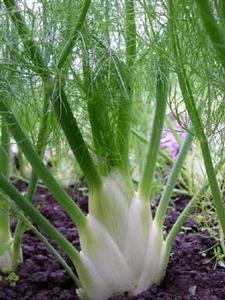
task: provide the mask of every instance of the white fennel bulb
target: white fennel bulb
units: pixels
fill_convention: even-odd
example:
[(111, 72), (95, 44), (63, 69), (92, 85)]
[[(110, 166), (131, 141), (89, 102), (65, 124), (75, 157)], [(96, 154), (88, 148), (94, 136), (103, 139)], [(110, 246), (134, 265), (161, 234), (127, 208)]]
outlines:
[[(104, 179), (102, 191), (99, 194), (102, 200), (102, 205), (92, 207), (91, 211), (87, 217), (87, 224), (85, 229), (80, 234), (81, 249), (80, 256), (82, 263), (77, 269), (82, 286), (77, 292), (82, 299), (103, 300), (115, 295), (127, 292), (131, 295), (138, 294), (152, 285), (159, 282), (164, 276), (166, 262), (165, 247), (162, 230), (151, 217), (151, 212), (149, 204), (144, 202), (135, 191), (132, 197), (128, 199), (129, 192), (122, 178), (123, 177), (115, 173)], [(98, 211), (99, 207), (104, 211)]]

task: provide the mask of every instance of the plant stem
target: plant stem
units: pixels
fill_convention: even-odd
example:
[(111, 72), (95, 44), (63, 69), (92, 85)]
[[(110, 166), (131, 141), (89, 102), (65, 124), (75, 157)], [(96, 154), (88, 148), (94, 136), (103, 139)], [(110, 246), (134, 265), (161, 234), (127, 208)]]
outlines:
[(140, 183), (139, 191), (141, 198), (145, 201), (149, 201), (150, 192), (152, 187), (153, 177), (156, 165), (156, 163), (159, 151), (161, 137), (164, 123), (165, 119), (167, 100), (168, 90), (168, 70), (166, 65), (165, 67), (165, 62), (160, 61), (160, 64), (157, 70), (156, 79), (156, 106), (154, 118), (153, 123), (152, 132), (150, 141), (143, 173)]
[(129, 159), (129, 154), (128, 156), (129, 148), (130, 127), (132, 108), (132, 103), (134, 83), (133, 77), (134, 69), (134, 65), (136, 57), (136, 32), (135, 13), (134, 0), (125, 0), (125, 16), (126, 14), (125, 23), (125, 28), (126, 34), (125, 38), (126, 48), (126, 62), (127, 66), (126, 75), (126, 85), (122, 77), (120, 77), (121, 85), (122, 85), (121, 90), (126, 90), (121, 93), (121, 97), (119, 107), (117, 129), (117, 141), (118, 149), (120, 156), (120, 168), (125, 174), (125, 178), (130, 178)]
[(61, 69), (65, 62), (69, 54), (71, 53), (74, 46), (77, 40), (79, 34), (82, 28), (85, 21), (86, 16), (91, 3), (91, 0), (85, 0), (79, 17), (70, 36), (63, 49), (60, 55), (57, 66), (58, 69)]
[(6, 120), (10, 131), (12, 135), (30, 163), (35, 170), (39, 176), (44, 181), (46, 185), (53, 194), (58, 202), (68, 214), (78, 227), (78, 228), (82, 228), (86, 223), (86, 219), (84, 215), (77, 205), (73, 201), (65, 192), (50, 173), (43, 163), (41, 159), (36, 152), (33, 147), (29, 140), (22, 130), (13, 114), (8, 107), (2, 98), (0, 100), (0, 114), (2, 114)]
[[(108, 103), (106, 103), (111, 101), (105, 97), (104, 92), (102, 95), (102, 89), (105, 89), (105, 83), (99, 74), (94, 80), (92, 77), (92, 73), (89, 61), (88, 53), (83, 45), (82, 50), (82, 58), (83, 72), (84, 80), (83, 91), (86, 95), (87, 99), (87, 105), (89, 118), (91, 126), (93, 140), (95, 148), (96, 153), (98, 157), (98, 162), (101, 175), (106, 176), (111, 170), (116, 168), (118, 163), (117, 149), (116, 148), (112, 125), (110, 121)], [(88, 47), (89, 45), (88, 41), (84, 37), (85, 46)], [(98, 115), (98, 118), (95, 116)]]
[(97, 171), (89, 152), (86, 144), (79, 129), (79, 128), (70, 108), (67, 98), (58, 80), (55, 80), (54, 91), (53, 95), (52, 100), (56, 114), (71, 148), (77, 161), (81, 168), (88, 182), (90, 189), (99, 190), (101, 186), (101, 179)]
[(134, 0), (125, 0), (125, 6), (126, 24), (125, 28), (126, 32), (126, 56), (127, 64), (130, 69), (132, 69), (136, 58), (136, 33), (135, 14), (135, 9)]
[(156, 212), (155, 219), (157, 223), (161, 227), (162, 227), (165, 219), (166, 213), (171, 196), (178, 177), (184, 161), (192, 142), (192, 136), (190, 132), (179, 152), (178, 157), (176, 161), (173, 166), (172, 170), (168, 179), (162, 195)]
[[(7, 124), (6, 123), (4, 118), (2, 116), (1, 121), (1, 131), (0, 152), (0, 170), (5, 177), (9, 179), (10, 159), (10, 136)], [(10, 209), (7, 200), (5, 200), (5, 195), (4, 195), (1, 190), (0, 195), (0, 247), (8, 244), (11, 240), (10, 219)]]
[[(180, 174), (181, 172), (181, 177), (179, 180), (182, 185), (182, 186), (185, 190), (182, 191), (177, 189), (177, 193), (181, 193), (186, 195), (190, 195), (190, 192), (188, 192), (189, 189), (187, 184), (186, 181), (188, 182), (188, 175), (184, 169), (185, 168), (182, 168)], [(159, 150), (159, 154), (165, 162), (166, 163), (169, 165), (171, 165), (175, 162), (174, 161), (169, 155), (166, 151), (160, 148)], [(148, 139), (141, 134), (139, 132), (132, 128), (131, 131), (137, 138), (145, 144), (148, 145), (149, 143)]]

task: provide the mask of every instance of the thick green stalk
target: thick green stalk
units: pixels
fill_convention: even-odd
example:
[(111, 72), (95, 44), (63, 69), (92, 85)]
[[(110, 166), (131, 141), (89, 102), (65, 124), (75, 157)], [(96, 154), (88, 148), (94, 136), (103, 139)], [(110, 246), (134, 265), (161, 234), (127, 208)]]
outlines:
[(191, 132), (187, 137), (184, 143), (179, 152), (178, 158), (174, 164), (167, 182), (162, 195), (156, 212), (155, 219), (157, 223), (161, 227), (162, 227), (165, 219), (166, 213), (171, 196), (173, 192), (173, 190), (179, 175), (186, 156), (191, 145), (192, 139), (192, 137)]
[(122, 85), (125, 87), (121, 87), (122, 92), (119, 106), (117, 132), (117, 143), (119, 151), (120, 157), (120, 169), (124, 172), (126, 177), (129, 177), (129, 158), (128, 154), (129, 150), (129, 145), (130, 127), (132, 108), (132, 103), (134, 83), (133, 77), (135, 58), (136, 60), (136, 32), (135, 13), (134, 0), (125, 0), (125, 13), (126, 17), (125, 22), (125, 30), (126, 34), (125, 38), (126, 46), (126, 60), (127, 68), (126, 73), (123, 72), (127, 78), (124, 82), (125, 77), (120, 80)]
[(113, 130), (110, 123), (108, 111), (107, 104), (101, 94), (100, 94), (93, 90), (93, 95), (88, 97), (88, 112), (90, 120), (92, 132), (93, 139), (96, 153), (98, 157), (101, 173), (105, 177), (111, 170), (117, 166), (118, 162), (117, 156), (117, 152), (114, 141)]
[[(100, 158), (103, 152), (105, 157), (107, 156), (106, 162), (109, 171), (116, 168), (120, 170), (128, 180), (128, 184), (130, 185), (129, 180), (130, 173), (129, 168), (129, 164), (127, 152), (127, 147), (129, 143), (129, 135), (124, 145), (123, 135), (125, 137), (127, 133), (127, 127), (122, 125), (131, 120), (130, 112), (131, 107), (129, 87), (131, 83), (132, 77), (129, 82), (129, 75), (124, 63), (121, 61), (113, 50), (108, 48), (97, 36), (91, 34), (91, 36), (101, 49), (107, 55), (107, 59), (112, 63), (112, 71), (117, 77), (116, 81), (119, 87), (120, 98), (118, 102), (119, 111), (119, 115), (117, 119), (117, 132), (116, 137), (113, 127), (115, 122), (110, 120), (108, 115), (110, 112), (107, 105), (104, 102), (100, 103), (97, 87), (101, 84), (104, 86), (104, 81), (101, 83), (101, 78), (97, 83), (97, 79), (91, 84), (93, 75), (92, 75), (87, 53), (83, 51), (83, 64), (84, 87), (82, 89), (86, 94), (88, 98), (88, 110), (95, 146)], [(104, 128), (102, 128), (102, 121), (100, 119), (104, 119)], [(101, 115), (101, 118), (96, 118), (96, 114)], [(85, 39), (85, 47), (88, 43)], [(105, 97), (104, 94), (102, 101)]]
[[(213, 166), (212, 160), (208, 143), (202, 124), (195, 102), (190, 84), (185, 71), (184, 64), (178, 39), (177, 38), (175, 28), (174, 29), (171, 20), (170, 22), (172, 39), (172, 43), (175, 61), (177, 62), (177, 69), (178, 79), (182, 94), (185, 104), (187, 110), (194, 130), (198, 139), (199, 139), (202, 153), (207, 175), (214, 200), (217, 215), (224, 234), (225, 234), (225, 211), (222, 198), (220, 189), (217, 180), (214, 167)], [(171, 13), (171, 1), (170, 1), (169, 9)]]
[(4, 117), (7, 122), (10, 131), (12, 135), (16, 141), (18, 145), (25, 155), (27, 159), (35, 170), (39, 176), (44, 181), (46, 185), (53, 194), (58, 202), (76, 224), (80, 228), (82, 228), (86, 222), (86, 219), (84, 215), (77, 205), (74, 202), (65, 192), (50, 173), (43, 163), (41, 159), (36, 152), (33, 147), (29, 140), (22, 130), (13, 114), (10, 110), (6, 104), (3, 99), (0, 99), (0, 112)]
[[(217, 55), (217, 56), (223, 67), (224, 69), (225, 67), (225, 36), (223, 28), (218, 24), (215, 17), (214, 16), (209, 0), (197, 0), (195, 1), (199, 9), (200, 15), (205, 28), (210, 38)], [(225, 8), (224, 3), (224, 1), (220, 1), (219, 6), (220, 4), (220, 9), (224, 9)], [(225, 18), (224, 17), (224, 12), (223, 10), (223, 15), (219, 17)], [(224, 18), (223, 21), (224, 23)]]
[[(53, 225), (43, 216), (41, 214), (30, 202), (28, 202), (26, 198), (21, 195), (11, 183), (0, 173), (0, 186), (3, 191), (17, 204), (19, 208), (23, 210), (50, 238), (54, 240), (57, 244), (70, 258), (74, 264), (80, 264), (80, 258), (79, 253), (73, 245), (66, 239), (63, 236), (59, 231), (55, 229)], [(77, 281), (78, 285), (79, 283), (78, 279)]]
[(52, 102), (54, 106), (55, 111), (63, 130), (69, 144), (86, 178), (91, 189), (96, 190), (100, 189), (101, 183), (101, 179), (97, 171), (89, 152), (86, 144), (83, 138), (79, 128), (70, 108), (67, 98), (58, 80), (55, 80), (54, 91), (52, 99)]
[(150, 193), (152, 186), (153, 177), (156, 165), (156, 163), (159, 151), (161, 137), (164, 123), (165, 119), (167, 100), (168, 90), (168, 71), (167, 66), (160, 61), (160, 65), (157, 71), (156, 80), (156, 106), (153, 124), (151, 137), (147, 154), (146, 160), (142, 177), (140, 183), (139, 191), (141, 198), (145, 201), (149, 200)]
[(77, 40), (79, 34), (84, 24), (87, 13), (91, 3), (91, 0), (85, 0), (83, 5), (81, 13), (68, 40), (65, 45), (60, 55), (57, 66), (58, 69), (61, 69), (65, 62), (69, 54), (71, 53), (74, 46)]
[(118, 117), (117, 126), (117, 140), (116, 144), (118, 145), (118, 154), (119, 152), (118, 160), (119, 170), (120, 168), (121, 172), (125, 174), (125, 176), (128, 176), (129, 172), (129, 158), (128, 154), (129, 148), (129, 144), (130, 126), (132, 109), (132, 105), (130, 96), (126, 95), (122, 95), (119, 97), (121, 97), (119, 105)]
[[(89, 62), (88, 52), (83, 46), (82, 51), (82, 61), (84, 82), (82, 91), (86, 94), (87, 100), (87, 106), (94, 144), (95, 150), (98, 157), (99, 168), (102, 176), (106, 176), (111, 170), (117, 166), (118, 162), (117, 152), (115, 144), (115, 140), (113, 132), (112, 124), (109, 117), (109, 105), (110, 99), (105, 97), (105, 90), (107, 87), (104, 81), (101, 77), (101, 74), (98, 75), (96, 79), (92, 79), (91, 68)], [(85, 45), (88, 48), (88, 42), (84, 37)], [(98, 118), (95, 116), (98, 115)], [(102, 72), (104, 73), (104, 69)]]
[[(9, 177), (10, 159), (10, 136), (7, 124), (6, 123), (4, 118), (2, 116), (1, 121), (1, 131), (0, 152), (0, 170), (4, 176)], [(0, 195), (0, 247), (8, 244), (11, 240), (10, 219), (10, 209), (8, 203), (5, 199), (5, 195), (4, 195), (1, 190)]]
[(129, 68), (132, 68), (134, 64), (136, 57), (136, 32), (135, 15), (135, 11), (134, 0), (125, 0), (125, 6), (126, 24), (125, 28), (126, 32), (126, 48), (127, 64)]

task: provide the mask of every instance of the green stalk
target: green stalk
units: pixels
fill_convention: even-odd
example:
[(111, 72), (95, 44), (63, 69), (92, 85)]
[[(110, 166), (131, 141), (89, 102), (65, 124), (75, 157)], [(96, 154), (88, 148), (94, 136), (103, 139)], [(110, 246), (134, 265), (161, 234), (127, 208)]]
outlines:
[[(21, 195), (11, 183), (0, 173), (0, 186), (5, 193), (17, 204), (19, 208), (26, 212), (26, 213), (50, 238), (54, 240), (57, 244), (70, 258), (74, 264), (80, 264), (80, 260), (79, 253), (71, 243), (66, 239), (63, 236), (59, 231), (55, 229), (53, 225), (43, 216), (40, 213), (30, 202), (28, 202), (26, 198)], [(80, 283), (76, 277), (76, 282), (79, 287)]]
[[(195, 1), (198, 7), (202, 21), (207, 32), (210, 38), (217, 55), (217, 56), (223, 67), (224, 69), (225, 67), (225, 36), (223, 28), (218, 24), (215, 18), (212, 10), (211, 5), (208, 0), (197, 0)], [(224, 0), (219, 2), (220, 9), (223, 9), (225, 8), (224, 4)], [(219, 16), (222, 17), (224, 22), (224, 11), (219, 10), (223, 14)]]
[[(128, 178), (130, 177), (129, 166), (129, 158), (128, 154), (129, 150), (129, 145), (130, 127), (132, 108), (132, 102), (134, 81), (133, 79), (134, 65), (136, 57), (136, 32), (135, 13), (134, 0), (125, 0), (125, 13), (126, 17), (125, 22), (125, 30), (126, 34), (125, 38), (126, 46), (126, 60), (127, 66), (126, 75), (126, 85), (122, 89), (122, 91), (125, 87), (125, 95), (122, 92), (119, 107), (117, 129), (117, 144), (119, 149), (120, 159), (120, 163), (119, 161), (121, 171), (125, 173), (125, 177)], [(124, 85), (123, 79), (121, 78), (121, 84)]]
[(57, 66), (58, 69), (61, 69), (65, 62), (69, 54), (71, 53), (74, 46), (77, 40), (78, 36), (78, 35), (82, 29), (82, 28), (84, 24), (87, 13), (91, 3), (91, 0), (85, 0), (83, 5), (81, 13), (74, 27), (74, 29), (71, 34), (60, 55)]
[[(179, 180), (185, 190), (184, 191), (178, 190), (176, 190), (177, 193), (181, 193), (186, 195), (190, 195), (190, 192), (188, 192), (189, 189), (187, 184), (186, 181), (188, 182), (188, 175), (184, 169), (182, 168), (180, 173), (181, 173), (182, 176), (181, 177)], [(174, 162), (174, 160), (168, 155), (166, 151), (160, 148), (159, 150), (159, 154), (165, 162), (166, 163), (169, 165), (172, 165)], [(140, 133), (136, 130), (132, 128), (131, 131), (137, 138), (145, 144), (148, 145), (149, 143), (149, 142), (146, 137), (145, 137)]]
[(55, 112), (61, 125), (68, 142), (73, 152), (75, 157), (83, 172), (88, 182), (90, 189), (99, 190), (101, 186), (101, 179), (98, 173), (91, 157), (89, 151), (78, 126), (76, 120), (73, 115), (65, 94), (58, 80), (55, 80), (54, 91), (52, 99), (52, 104), (53, 102)]
[[(95, 143), (95, 147), (99, 157), (103, 156), (107, 156), (107, 162), (108, 170), (118, 168), (125, 176), (129, 185), (131, 186), (128, 155), (127, 151), (129, 142), (129, 138), (130, 126), (129, 124), (131, 119), (131, 98), (130, 96), (131, 92), (129, 88), (133, 79), (129, 79), (129, 75), (127, 75), (133, 71), (128, 72), (124, 64), (111, 49), (109, 50), (107, 46), (96, 36), (90, 33), (91, 36), (98, 45), (107, 55), (109, 61), (112, 61), (113, 66), (113, 70), (116, 73), (121, 95), (119, 101), (119, 111), (117, 119), (117, 129), (116, 140), (112, 131), (110, 121), (108, 118), (108, 113), (103, 104), (99, 103), (99, 97), (98, 92), (95, 88), (95, 81), (90, 88), (90, 82), (92, 82), (92, 76), (87, 53), (86, 54), (83, 48), (83, 63), (84, 85), (80, 84), (84, 93), (85, 92), (88, 98), (88, 111), (92, 129), (93, 139)], [(96, 120), (96, 114), (100, 114), (104, 121), (105, 128), (100, 131), (103, 125), (99, 118)], [(101, 107), (101, 111), (96, 107), (98, 105)], [(88, 45), (87, 41), (85, 41), (85, 45)], [(103, 134), (105, 138), (101, 138)]]
[(103, 176), (107, 176), (107, 175), (112, 169), (116, 168), (118, 163), (117, 152), (116, 148), (113, 134), (113, 130), (110, 123), (107, 105), (101, 94), (100, 94), (93, 90), (93, 95), (90, 96), (88, 100), (88, 112), (90, 120), (93, 138), (96, 152), (98, 156), (100, 165), (100, 169)]
[(58, 202), (71, 218), (80, 229), (86, 224), (86, 219), (84, 215), (77, 205), (73, 201), (65, 192), (60, 186), (45, 166), (33, 147), (29, 140), (22, 130), (13, 114), (10, 110), (6, 104), (3, 99), (0, 99), (0, 112), (4, 117), (7, 122), (10, 131), (12, 135), (16, 141), (18, 145), (25, 155), (27, 159), (35, 170), (39, 176), (44, 181), (46, 185), (53, 194)]
[[(89, 118), (91, 126), (92, 133), (96, 154), (97, 154), (101, 172), (101, 175), (106, 176), (113, 169), (117, 166), (118, 162), (117, 152), (115, 142), (112, 125), (111, 125), (109, 116), (108, 99), (105, 99), (105, 95), (101, 93), (102, 89), (106, 88), (104, 83), (101, 79), (100, 75), (94, 80), (92, 79), (91, 68), (89, 63), (89, 59), (87, 51), (86, 52), (83, 46), (82, 51), (82, 58), (83, 74), (84, 80), (83, 91), (86, 95), (87, 99), (87, 105)], [(85, 45), (88, 43), (84, 37)], [(90, 86), (90, 81), (92, 83)], [(98, 118), (95, 116), (98, 115)]]
[[(220, 189), (217, 180), (211, 157), (210, 151), (208, 143), (202, 124), (195, 102), (192, 92), (192, 90), (184, 68), (184, 63), (182, 59), (181, 51), (178, 39), (176, 35), (175, 29), (170, 21), (171, 27), (172, 43), (175, 60), (177, 63), (177, 69), (178, 79), (185, 105), (197, 137), (199, 139), (202, 153), (211, 191), (213, 196), (217, 214), (218, 218), (224, 234), (225, 234), (225, 211), (222, 198)], [(169, 5), (169, 9), (171, 13), (171, 0)]]
[(152, 187), (153, 177), (156, 165), (156, 163), (159, 151), (161, 137), (164, 123), (165, 119), (167, 100), (168, 90), (168, 70), (166, 66), (160, 61), (160, 65), (157, 71), (156, 78), (156, 106), (153, 124), (151, 137), (147, 154), (146, 160), (142, 177), (140, 182), (139, 191), (141, 197), (144, 201), (148, 201), (150, 193)]
[[(2, 116), (1, 121), (1, 131), (0, 152), (0, 170), (5, 177), (9, 179), (10, 159), (10, 136), (7, 124), (6, 123), (4, 118)], [(5, 200), (5, 196), (4, 193), (0, 192), (0, 248), (5, 246), (11, 242), (11, 238), (10, 221), (10, 209), (7, 200)]]
[[(113, 169), (117, 168), (124, 174), (128, 181), (128, 185), (132, 185), (131, 183), (127, 150), (125, 150), (129, 143), (129, 134), (126, 141), (121, 137), (126, 136), (126, 128), (125, 124), (131, 120), (131, 113), (130, 109), (132, 104), (130, 102), (132, 97), (130, 97), (131, 92), (129, 88), (133, 79), (129, 77), (125, 64), (121, 61), (113, 50), (108, 48), (98, 37), (91, 33), (90, 34), (91, 36), (101, 49), (106, 53), (108, 60), (112, 62), (112, 67), (110, 66), (117, 76), (117, 80), (119, 87), (120, 96), (119, 103), (119, 115), (117, 119), (117, 130), (116, 139), (108, 114), (107, 106), (100, 101), (97, 89), (95, 89), (95, 80), (92, 89), (90, 87), (90, 82), (92, 82), (91, 68), (89, 64), (88, 57), (83, 50), (83, 65), (84, 83), (85, 89), (82, 87), (83, 92), (85, 92), (88, 98), (88, 110), (95, 147), (99, 153), (100, 158), (103, 152), (105, 157), (107, 157), (106, 162), (109, 171)], [(104, 129), (102, 124), (101, 117), (104, 121)], [(96, 114), (100, 115), (102, 116), (96, 119)], [(99, 105), (100, 109), (95, 106)], [(87, 43), (85, 40), (85, 46)], [(102, 140), (102, 134), (104, 137)]]
[(128, 67), (132, 69), (133, 66), (136, 58), (136, 32), (135, 15), (135, 11), (134, 0), (125, 0), (125, 6), (126, 24), (125, 28), (126, 32), (126, 49), (127, 63)]
[(192, 139), (192, 135), (189, 133), (179, 152), (178, 157), (176, 161), (173, 166), (172, 170), (168, 179), (162, 195), (156, 212), (155, 219), (157, 223), (161, 227), (162, 227), (165, 219), (166, 213), (171, 196), (178, 177), (183, 164), (189, 149), (191, 145)]

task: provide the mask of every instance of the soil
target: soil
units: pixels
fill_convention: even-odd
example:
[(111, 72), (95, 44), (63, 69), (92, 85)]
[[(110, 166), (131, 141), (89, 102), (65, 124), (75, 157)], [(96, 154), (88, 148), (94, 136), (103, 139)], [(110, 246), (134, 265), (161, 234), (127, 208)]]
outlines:
[[(125, 295), (120, 297), (112, 298), (115, 300), (148, 300), (152, 299), (175, 300), (190, 300), (194, 299), (209, 300), (214, 300), (225, 299), (225, 271), (223, 265), (215, 267), (215, 262), (212, 258), (213, 254), (212, 250), (206, 251), (213, 246), (215, 242), (210, 238), (206, 232), (199, 232), (193, 219), (189, 218), (184, 227), (184, 230), (177, 237), (172, 249), (171, 259), (164, 279), (160, 286), (154, 286), (137, 297), (132, 298)], [(23, 239), (23, 253), (24, 261), (19, 270), (19, 278), (18, 282), (10, 282), (4, 277), (0, 284), (0, 300), (73, 300), (77, 299), (74, 283), (51, 254), (47, 250), (45, 246), (30, 232), (26, 232)], [(52, 195), (44, 188), (38, 188), (35, 199), (35, 204), (48, 219), (79, 249), (79, 240), (76, 228), (54, 199)], [(166, 222), (166, 228), (169, 229), (179, 215), (184, 206), (188, 201), (188, 197), (174, 197)], [(87, 211), (87, 197), (84, 190), (76, 186), (70, 188), (69, 192), (84, 211)], [(22, 191), (26, 191), (26, 184), (18, 180), (15, 185)], [(14, 223), (11, 227), (15, 227)]]

